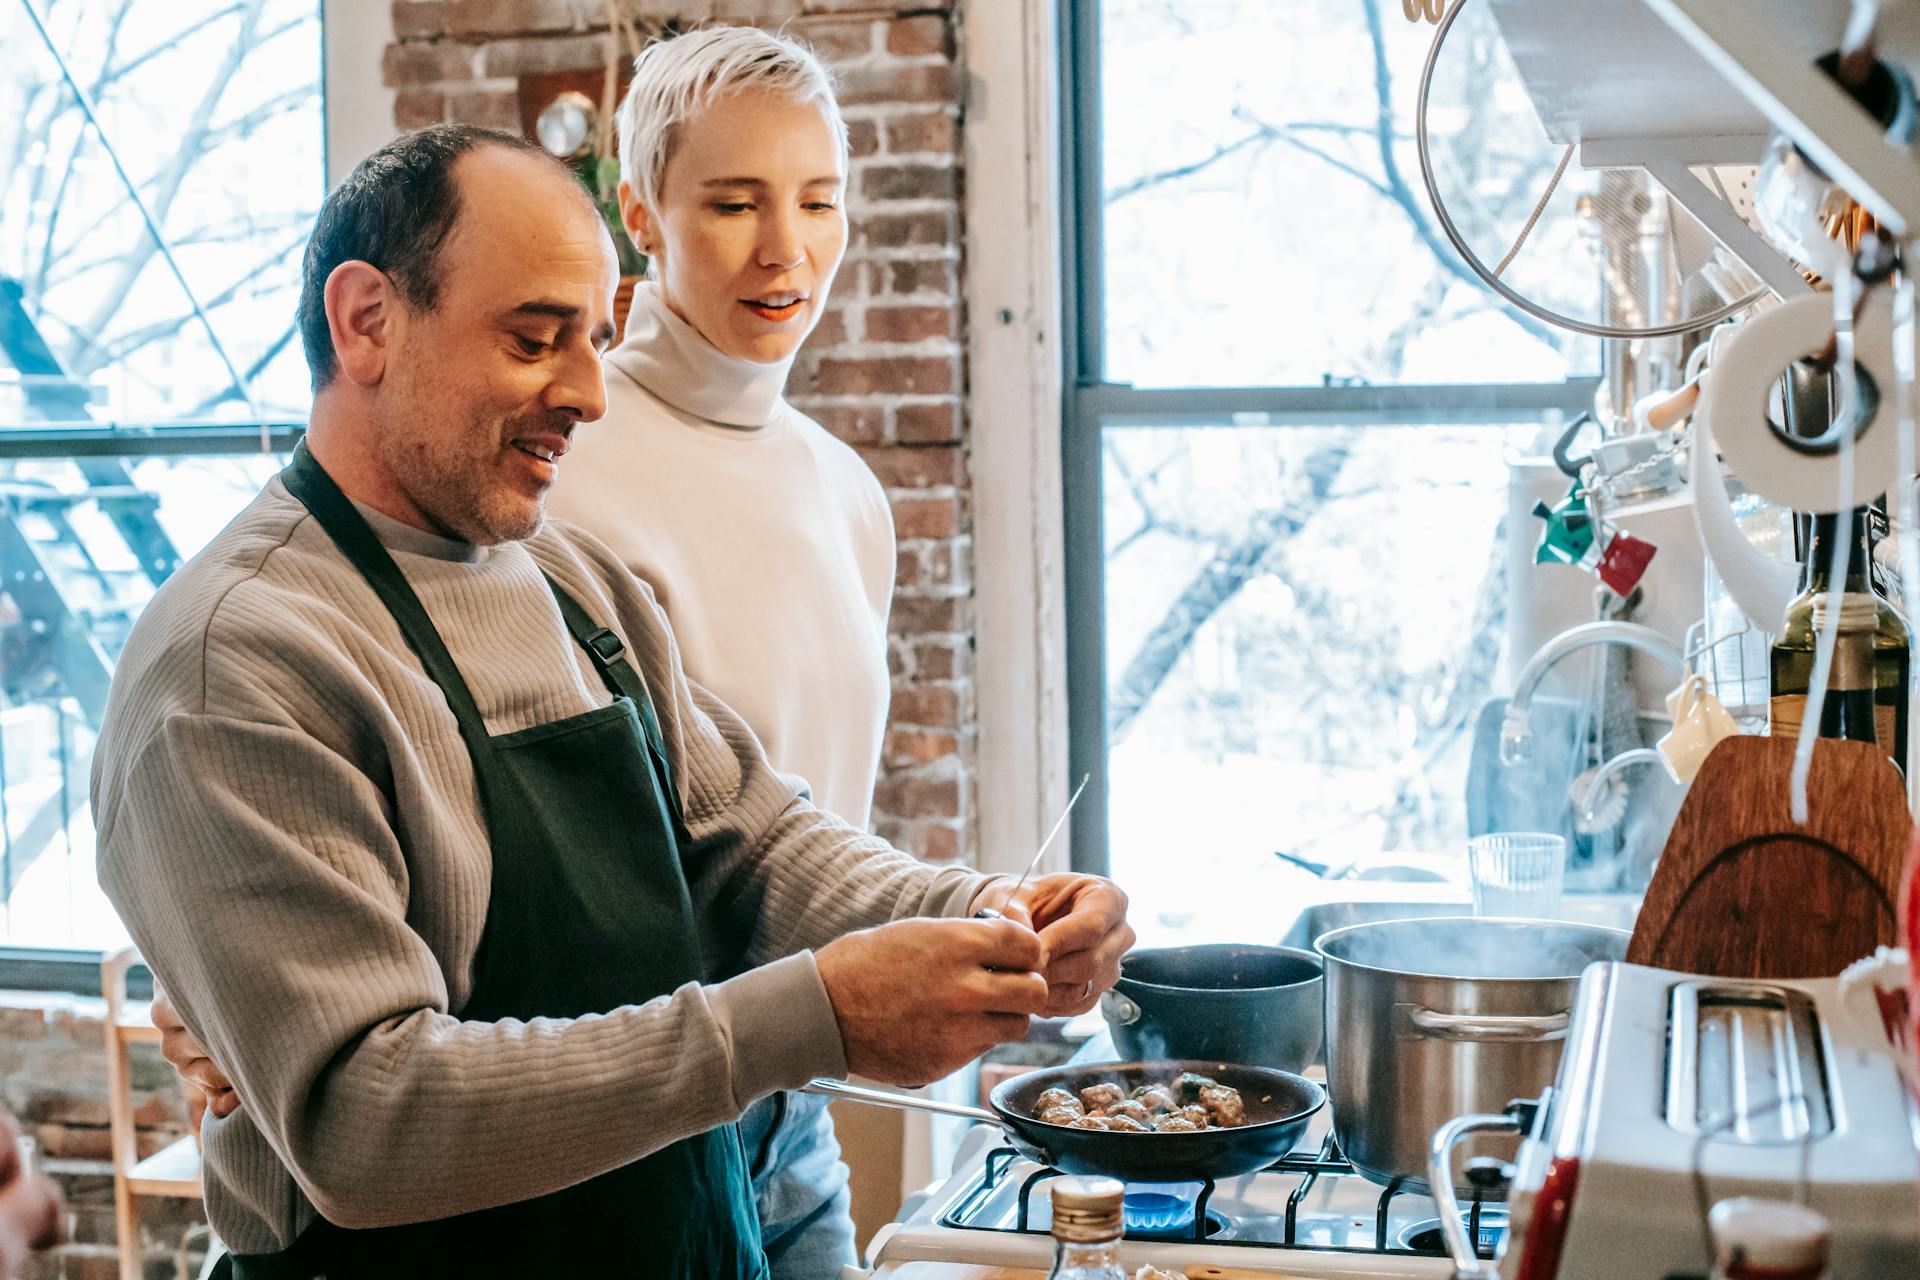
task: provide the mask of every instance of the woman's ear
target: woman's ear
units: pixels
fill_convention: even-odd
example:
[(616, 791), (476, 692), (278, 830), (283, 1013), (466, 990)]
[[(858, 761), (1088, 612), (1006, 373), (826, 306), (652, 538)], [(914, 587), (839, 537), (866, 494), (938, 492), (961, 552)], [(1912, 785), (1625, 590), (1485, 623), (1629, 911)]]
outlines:
[(400, 306), (391, 282), (384, 272), (364, 261), (350, 259), (334, 268), (324, 286), (323, 297), (338, 368), (349, 380), (360, 386), (376, 386), (383, 378)]
[(636, 248), (650, 258), (656, 256), (658, 248), (654, 218), (631, 184), (623, 180), (619, 185), (617, 193), (624, 227)]

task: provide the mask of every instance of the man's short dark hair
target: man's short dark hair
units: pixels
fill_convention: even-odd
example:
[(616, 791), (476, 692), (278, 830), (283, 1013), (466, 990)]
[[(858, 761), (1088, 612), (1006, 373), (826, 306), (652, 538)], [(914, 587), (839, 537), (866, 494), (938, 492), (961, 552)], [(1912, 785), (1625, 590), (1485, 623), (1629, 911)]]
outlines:
[(337, 366), (324, 300), (325, 283), (342, 262), (362, 260), (387, 274), (410, 307), (424, 312), (435, 307), (442, 278), (440, 251), (457, 219), (461, 202), (452, 170), (459, 157), (486, 146), (498, 146), (543, 157), (571, 179), (573, 171), (536, 144), (516, 135), (470, 125), (444, 124), (406, 132), (365, 158), (323, 202), (305, 252), (298, 322), (315, 392), (329, 384)]

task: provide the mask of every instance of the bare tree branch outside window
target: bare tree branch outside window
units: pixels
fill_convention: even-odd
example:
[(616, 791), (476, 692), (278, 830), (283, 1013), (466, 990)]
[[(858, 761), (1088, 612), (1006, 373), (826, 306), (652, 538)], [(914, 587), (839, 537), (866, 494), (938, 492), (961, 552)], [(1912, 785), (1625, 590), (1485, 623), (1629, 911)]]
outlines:
[[(1498, 674), (1506, 612), (1503, 433), (1485, 429), (1337, 426), (1198, 428), (1108, 427), (1103, 442), (1108, 590), (1107, 727), (1110, 750), (1154, 778), (1174, 759), (1299, 761), (1299, 791), (1244, 799), (1274, 813), (1271, 848), (1299, 847), (1300, 828), (1328, 822), (1323, 838), (1337, 838), (1345, 810), (1315, 794), (1310, 778), (1354, 777), (1366, 785), (1368, 836), (1385, 848), (1431, 848), (1463, 822), (1458, 773), (1471, 727)], [(1248, 23), (1271, 42), (1271, 74), (1244, 80), (1235, 98), (1206, 97), (1207, 116), (1185, 130), (1191, 145), (1149, 155), (1125, 137), (1107, 142), (1109, 335), (1141, 283), (1128, 238), (1135, 226), (1171, 227), (1209, 247), (1209, 211), (1237, 200), (1271, 212), (1276, 248), (1305, 263), (1297, 285), (1264, 295), (1275, 311), (1298, 315), (1327, 291), (1378, 278), (1393, 288), (1365, 326), (1347, 325), (1337, 337), (1348, 366), (1325, 369), (1325, 378), (1394, 381), (1422, 366), (1440, 331), (1490, 333), (1509, 346), (1571, 351), (1568, 339), (1485, 290), (1440, 233), (1414, 167), (1407, 51), (1401, 15), (1382, 0), (1329, 0), (1315, 8), (1321, 37), (1344, 30), (1346, 89), (1314, 95), (1280, 92), (1296, 66), (1278, 37), (1299, 27), (1232, 0), (1162, 11), (1143, 0), (1110, 0), (1103, 13), (1149, 64), (1173, 42)], [(1176, 312), (1166, 330), (1119, 335), (1161, 357), (1175, 348), (1201, 350), (1179, 317), (1262, 312), (1225, 293), (1205, 293), (1179, 261), (1179, 236), (1153, 240)], [(1310, 206), (1331, 201), (1373, 230), (1375, 262), (1325, 257), (1287, 238), (1315, 225)], [(1490, 155), (1475, 207), (1454, 212), (1470, 225), (1497, 225), (1530, 205), (1534, 190)], [(1425, 562), (1461, 585), (1444, 617), (1412, 618), (1389, 584), (1420, 576)], [(1461, 56), (1491, 58), (1491, 36), (1462, 26)], [(1472, 527), (1420, 524), (1448, 507), (1481, 513)], [(1191, 214), (1191, 225), (1147, 214), (1148, 207)], [(1109, 60), (1135, 66), (1127, 46), (1110, 46)], [(1475, 130), (1464, 126), (1447, 144), (1472, 147)], [(1130, 834), (1115, 820), (1116, 859)], [(1420, 630), (1446, 635), (1447, 643), (1421, 643)]]

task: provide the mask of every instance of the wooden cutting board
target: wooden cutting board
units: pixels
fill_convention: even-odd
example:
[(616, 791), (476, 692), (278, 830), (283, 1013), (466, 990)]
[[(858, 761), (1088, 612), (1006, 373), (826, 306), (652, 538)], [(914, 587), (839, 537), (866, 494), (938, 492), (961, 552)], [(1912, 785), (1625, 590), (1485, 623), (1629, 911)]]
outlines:
[(1740, 736), (1722, 741), (1707, 758), (1687, 795), (1649, 885), (1628, 949), (1629, 962), (1736, 979), (1829, 977), (1896, 937), (1896, 911), (1902, 867), (1912, 828), (1902, 777), (1886, 754), (1871, 744), (1824, 739), (1817, 742), (1808, 780), (1809, 821), (1804, 828), (1792, 822), (1789, 789), (1795, 741), (1786, 737)]

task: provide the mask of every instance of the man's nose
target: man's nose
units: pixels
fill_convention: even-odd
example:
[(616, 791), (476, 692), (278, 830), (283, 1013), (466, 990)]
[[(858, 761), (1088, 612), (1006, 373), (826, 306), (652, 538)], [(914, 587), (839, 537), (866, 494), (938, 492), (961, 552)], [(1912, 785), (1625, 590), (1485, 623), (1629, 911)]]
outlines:
[(581, 423), (595, 421), (604, 415), (606, 408), (605, 386), (601, 358), (591, 347), (583, 345), (581, 350), (573, 353), (557, 367), (554, 379), (547, 388), (546, 407), (555, 412), (568, 413)]

